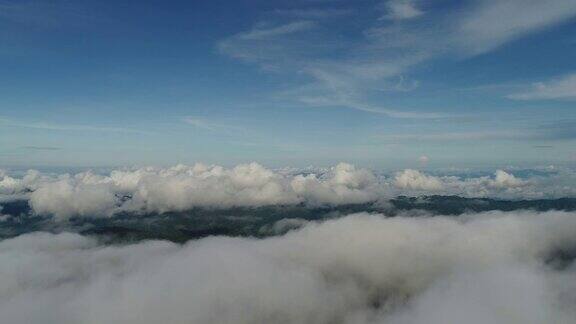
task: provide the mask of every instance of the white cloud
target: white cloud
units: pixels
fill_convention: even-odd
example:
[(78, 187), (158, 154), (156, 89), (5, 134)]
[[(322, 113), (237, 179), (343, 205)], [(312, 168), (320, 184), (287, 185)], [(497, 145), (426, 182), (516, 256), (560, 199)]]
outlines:
[(116, 204), (116, 198), (112, 189), (109, 185), (102, 183), (92, 183), (88, 180), (68, 177), (63, 177), (55, 181), (51, 181), (43, 184), (30, 195), (29, 203), (33, 210), (39, 214), (53, 214), (62, 219), (68, 218), (72, 216), (110, 216)]
[(0, 116), (0, 125), (6, 125), (4, 126), (35, 129), (57, 131), (70, 131), (93, 132), (116, 133), (136, 133), (145, 134), (150, 132), (124, 127), (114, 127), (100, 126), (88, 125), (66, 124), (62, 124), (40, 121), (18, 121)]
[(382, 18), (386, 19), (397, 20), (411, 19), (423, 15), (423, 13), (416, 5), (412, 0), (388, 0), (384, 5), (387, 11), (387, 15)]
[[(390, 19), (398, 20), (398, 24), (377, 18), (369, 19), (355, 11), (358, 16), (324, 20), (314, 20), (312, 29), (312, 21), (302, 21), (256, 28), (250, 31), (234, 35), (220, 42), (219, 47), (223, 52), (233, 57), (257, 64), (265, 70), (277, 73), (291, 73), (309, 78), (309, 84), (294, 89), (284, 99), (314, 106), (336, 106), (387, 115), (394, 118), (418, 118), (422, 115), (439, 115), (431, 112), (409, 112), (397, 107), (389, 108), (379, 100), (376, 106), (374, 97), (380, 98), (381, 91), (391, 91), (398, 78), (403, 79), (415, 65), (437, 58), (464, 58), (492, 51), (509, 42), (563, 23), (576, 16), (576, 3), (571, 0), (478, 0), (457, 4), (449, 11), (437, 12), (431, 8), (424, 16), (412, 0), (391, 0), (383, 4)], [(398, 91), (406, 91), (415, 87), (398, 87)], [(260, 41), (258, 37), (266, 37), (266, 42)], [(350, 31), (345, 35), (342, 30)], [(418, 84), (416, 79), (411, 84)]]
[(487, 52), (516, 39), (527, 35), (564, 22), (576, 16), (576, 2), (569, 0), (550, 0), (546, 1), (534, 0), (479, 0), (461, 17), (456, 25), (458, 33), (458, 42), (470, 54), (479, 54)]
[(133, 198), (123, 207), (129, 210), (149, 212), (182, 211), (198, 206), (211, 207), (254, 206), (286, 204), (293, 204), (299, 202), (299, 197), (291, 191), (286, 180), (269, 170), (255, 163), (241, 165), (228, 170), (218, 166), (206, 166), (198, 164), (192, 167), (181, 166), (149, 173), (140, 178), (137, 187), (133, 193)]
[(528, 185), (528, 182), (525, 181), (517, 178), (512, 174), (506, 172), (502, 170), (497, 170), (495, 174), (495, 178), (493, 183), (495, 187), (510, 188), (520, 187)]
[(532, 134), (515, 130), (506, 129), (508, 130), (469, 131), (463, 132), (426, 133), (424, 134), (399, 134), (378, 136), (379, 139), (396, 142), (415, 141), (429, 142), (458, 141), (475, 141), (499, 139), (508, 140), (516, 140), (525, 138), (529, 138)]
[(312, 204), (331, 204), (362, 203), (377, 200), (383, 193), (377, 182), (376, 177), (370, 171), (363, 169), (357, 169), (351, 164), (341, 163), (332, 169), (327, 179), (319, 179), (317, 175), (313, 174), (305, 175), (297, 175), (291, 182), (292, 189), (306, 201)]
[(288, 231), (298, 229), (310, 223), (310, 221), (305, 219), (297, 218), (284, 218), (270, 225), (271, 224), (264, 225), (259, 231), (260, 234), (269, 235), (278, 235), (287, 233)]
[(204, 129), (213, 130), (216, 128), (213, 124), (209, 122), (204, 119), (189, 116), (184, 118), (183, 119), (184, 122), (195, 127)]
[[(374, 139), (380, 140), (385, 143), (401, 143), (426, 142), (462, 142), (498, 140), (505, 141), (531, 141), (538, 140), (542, 141), (565, 140), (576, 138), (576, 122), (569, 119), (565, 119), (531, 126), (525, 126), (521, 128), (493, 129), (486, 129), (478, 131), (443, 132), (425, 133), (417, 132), (394, 134), (388, 134), (374, 135)], [(534, 147), (543, 148), (542, 145), (549, 148), (551, 146), (542, 144)]]
[(438, 176), (429, 175), (417, 170), (408, 169), (398, 172), (391, 178), (378, 176), (368, 169), (357, 168), (349, 164), (341, 163), (329, 169), (274, 171), (255, 163), (239, 165), (229, 169), (214, 165), (197, 164), (192, 166), (180, 165), (168, 168), (156, 168), (152, 167), (114, 170), (109, 175), (99, 175), (89, 172), (83, 172), (73, 175), (52, 175), (31, 171), (21, 178), (11, 176), (7, 174), (0, 175), (0, 200), (27, 199), (34, 213), (53, 215), (59, 220), (65, 220), (73, 216), (96, 217), (109, 217), (123, 211), (139, 214), (189, 210), (197, 207), (208, 208), (255, 207), (261, 206), (302, 204), (316, 206), (382, 202), (399, 195), (419, 196), (424, 195), (457, 195), (467, 197), (493, 197), (503, 199), (534, 199), (568, 197), (576, 196), (576, 174), (573, 170), (561, 169), (546, 176), (534, 176), (522, 179), (509, 172), (498, 170), (491, 176), (470, 177)]
[(310, 21), (296, 21), (277, 26), (269, 27), (271, 26), (259, 27), (255, 28), (248, 32), (242, 33), (237, 36), (239, 39), (246, 40), (265, 40), (271, 38), (295, 33), (307, 30), (313, 27), (314, 23)]
[(230, 125), (222, 123), (212, 121), (204, 118), (193, 116), (186, 116), (181, 120), (185, 123), (199, 129), (202, 129), (216, 132), (216, 131), (225, 133), (236, 132), (241, 132), (246, 130), (240, 126), (234, 125)]
[(20, 191), (23, 191), (24, 187), (23, 188), (22, 183), (23, 182), (18, 179), (16, 179), (4, 174), (0, 174), (0, 193), (5, 194), (13, 194)]
[(539, 82), (534, 84), (532, 88), (521, 92), (509, 95), (508, 98), (518, 100), (576, 100), (576, 74), (572, 74), (547, 82)]
[(49, 178), (48, 176), (44, 176), (35, 170), (30, 170), (21, 178), (13, 177), (4, 171), (0, 172), (0, 201), (6, 201), (16, 199), (26, 199), (27, 192), (37, 189), (39, 185)]
[(340, 92), (337, 99), (330, 95), (324, 95), (320, 96), (316, 95), (311, 96), (307, 95), (302, 95), (296, 98), (298, 101), (313, 107), (329, 107), (327, 106), (343, 107), (360, 111), (371, 113), (384, 115), (395, 118), (404, 119), (439, 119), (448, 117), (448, 115), (439, 113), (431, 112), (404, 111), (400, 109), (392, 109), (376, 105), (367, 104), (357, 99), (355, 95), (351, 94), (347, 94), (344, 92)]
[(394, 184), (398, 187), (403, 189), (418, 190), (438, 190), (442, 189), (442, 182), (438, 178), (431, 176), (425, 175), (417, 170), (407, 169), (403, 171), (398, 173), (397, 173), (395, 177)]
[(498, 169), (491, 178), (486, 176), (463, 178), (451, 176), (436, 176), (428, 175), (416, 170), (407, 169), (396, 174), (393, 184), (395, 188), (394, 195), (409, 195), (414, 196), (435, 194), (442, 195), (456, 195), (466, 197), (476, 197), (481, 198), (486, 197), (502, 199), (536, 199), (556, 197), (570, 197), (576, 195), (576, 189), (565, 185), (566, 181), (576, 178), (576, 174), (570, 171), (544, 177), (535, 177), (527, 179), (521, 179), (508, 172)]
[(278, 9), (273, 12), (277, 14), (285, 16), (296, 17), (304, 19), (320, 19), (333, 18), (350, 15), (354, 12), (349, 9), (325, 8), (319, 9)]
[(359, 214), (320, 223), (310, 223), (283, 236), (259, 240), (221, 237), (203, 239), (183, 245), (152, 241), (120, 246), (99, 246), (95, 240), (74, 234), (33, 233), (0, 242), (0, 309), (3, 321), (15, 324), (117, 323), (122, 324), (174, 323), (252, 323), (389, 323), (394, 324), (417, 323), (437, 324), (444, 323), (573, 323), (576, 317), (572, 302), (576, 296), (574, 267), (554, 268), (548, 262), (560, 251), (572, 251), (576, 243), (576, 218), (573, 213), (557, 212), (537, 213), (528, 211), (511, 213), (495, 212), (459, 217), (403, 217), (387, 218), (380, 215)]
[[(369, 170), (357, 169), (352, 165), (341, 163), (327, 173), (320, 176), (312, 174), (305, 177), (300, 175), (283, 175), (267, 169), (256, 163), (235, 166), (232, 170), (221, 167), (198, 164), (191, 166), (178, 165), (167, 169), (151, 168), (144, 168), (133, 170), (115, 170), (108, 176), (99, 176), (90, 172), (52, 177), (38, 176), (33, 180), (16, 179), (6, 176), (0, 182), (0, 192), (10, 196), (20, 192), (32, 191), (29, 195), (30, 205), (35, 213), (55, 215), (59, 219), (66, 219), (73, 216), (100, 217), (108, 217), (119, 211), (126, 211), (139, 213), (183, 211), (196, 207), (218, 208), (241, 207), (249, 207), (305, 203), (314, 205), (360, 203), (376, 200), (381, 193), (375, 176)], [(128, 196), (132, 198), (123, 202), (123, 196)]]

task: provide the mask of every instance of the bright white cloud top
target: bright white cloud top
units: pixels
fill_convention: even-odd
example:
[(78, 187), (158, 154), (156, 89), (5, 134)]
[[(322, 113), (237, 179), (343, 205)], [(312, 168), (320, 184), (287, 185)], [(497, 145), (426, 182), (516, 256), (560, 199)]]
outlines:
[(73, 216), (107, 217), (119, 212), (141, 213), (156, 213), (185, 211), (196, 207), (209, 208), (252, 207), (275, 205), (293, 205), (302, 204), (310, 206), (356, 204), (388, 200), (399, 195), (457, 195), (465, 197), (487, 197), (509, 199), (528, 199), (573, 197), (576, 193), (574, 182), (576, 175), (568, 169), (549, 174), (521, 179), (506, 171), (498, 170), (491, 176), (472, 177), (438, 176), (429, 175), (417, 170), (407, 169), (387, 177), (346, 163), (341, 163), (329, 169), (319, 169), (313, 172), (272, 170), (255, 163), (228, 168), (214, 165), (197, 164), (192, 166), (180, 165), (168, 168), (119, 169), (103, 175), (86, 172), (74, 174), (51, 175), (29, 170), (24, 177), (14, 177), (4, 174), (0, 177), (0, 194), (3, 200), (12, 199), (27, 199), (35, 214), (55, 215), (59, 219), (66, 219)]
[(0, 312), (4, 321), (11, 323), (55, 324), (102, 323), (142, 324), (168, 322), (176, 324), (193, 323), (352, 323), (356, 324), (383, 323), (399, 324), (412, 323), (442, 324), (447, 323), (573, 323), (576, 319), (573, 303), (576, 293), (574, 267), (562, 264), (561, 252), (573, 252), (576, 245), (576, 218), (574, 213), (493, 212), (459, 217), (404, 217), (386, 218), (381, 215), (358, 214), (320, 223), (314, 222), (283, 236), (259, 240), (221, 237), (203, 239), (183, 245), (154, 241), (128, 245), (102, 247), (94, 240), (74, 234), (34, 233), (0, 242)]

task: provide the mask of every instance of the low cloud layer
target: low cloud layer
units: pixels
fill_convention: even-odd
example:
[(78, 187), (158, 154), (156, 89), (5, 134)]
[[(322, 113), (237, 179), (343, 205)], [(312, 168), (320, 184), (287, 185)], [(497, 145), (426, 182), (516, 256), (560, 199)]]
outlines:
[(497, 170), (493, 176), (465, 177), (429, 175), (417, 170), (407, 169), (387, 177), (343, 162), (330, 169), (311, 172), (299, 171), (274, 171), (253, 162), (228, 169), (219, 166), (198, 164), (191, 166), (179, 165), (168, 168), (117, 169), (104, 176), (88, 172), (74, 174), (50, 175), (31, 170), (21, 177), (14, 177), (4, 173), (0, 173), (0, 200), (27, 199), (35, 215), (55, 215), (59, 219), (67, 219), (73, 216), (104, 217), (123, 212), (141, 214), (185, 211), (196, 207), (207, 208), (255, 207), (273, 205), (290, 205), (303, 204), (312, 206), (352, 204), (381, 201), (400, 195), (458, 195), (466, 197), (495, 197), (503, 199), (528, 199), (570, 197), (576, 197), (575, 174), (568, 170), (522, 179), (509, 172)]
[(221, 237), (203, 239), (183, 245), (154, 241), (122, 246), (101, 246), (90, 238), (68, 233), (60, 234), (34, 233), (0, 242), (0, 310), (3, 322), (19, 324), (150, 323), (355, 323), (428, 323), (574, 323), (576, 319), (573, 303), (576, 297), (576, 274), (568, 256), (576, 249), (576, 215), (572, 213), (493, 212), (459, 217), (404, 217), (386, 218), (381, 215), (358, 214), (320, 223), (311, 222), (283, 236), (258, 240)]

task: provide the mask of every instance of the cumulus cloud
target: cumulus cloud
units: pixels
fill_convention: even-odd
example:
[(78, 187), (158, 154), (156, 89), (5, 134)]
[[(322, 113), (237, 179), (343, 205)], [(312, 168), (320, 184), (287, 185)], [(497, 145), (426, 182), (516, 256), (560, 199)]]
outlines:
[(397, 187), (405, 189), (424, 190), (437, 190), (442, 188), (442, 182), (438, 178), (431, 176), (426, 175), (417, 170), (409, 169), (404, 170), (404, 171), (397, 173), (395, 179), (394, 183)]
[(299, 197), (291, 190), (285, 179), (256, 163), (246, 164), (228, 170), (218, 166), (207, 166), (199, 164), (192, 167), (180, 166), (146, 174), (139, 179), (132, 198), (125, 207), (126, 209), (162, 212), (175, 210), (180, 211), (199, 206), (210, 207), (254, 206), (299, 203)]
[(502, 170), (497, 170), (495, 174), (495, 178), (493, 182), (493, 185), (497, 187), (506, 188), (511, 188), (520, 187), (524, 186), (528, 184), (526, 181), (519, 179), (512, 174), (506, 172)]
[(511, 173), (501, 170), (497, 170), (492, 178), (488, 176), (472, 177), (442, 176), (427, 175), (417, 170), (408, 169), (395, 174), (393, 185), (394, 195), (409, 195), (416, 196), (429, 194), (446, 195), (455, 195), (472, 198), (478, 198), (521, 199), (536, 199), (566, 197), (572, 197), (576, 195), (576, 189), (567, 183), (574, 180), (575, 174), (570, 171), (564, 171), (557, 174), (545, 176), (535, 176), (528, 179), (521, 179)]
[(328, 169), (292, 170), (270, 170), (254, 162), (227, 168), (215, 165), (196, 164), (191, 166), (182, 165), (166, 168), (147, 167), (134, 169), (117, 169), (106, 175), (84, 172), (73, 175), (67, 174), (56, 175), (30, 170), (21, 177), (12, 176), (5, 172), (0, 175), (0, 201), (27, 199), (34, 214), (53, 215), (61, 221), (74, 216), (93, 217), (109, 217), (121, 212), (140, 214), (184, 211), (199, 207), (208, 208), (257, 207), (275, 205), (303, 205), (312, 206), (354, 204), (382, 201), (400, 195), (418, 196), (423, 195), (458, 195), (466, 197), (496, 197), (502, 199), (532, 199), (570, 197), (576, 196), (576, 173), (567, 169), (559, 169), (547, 175), (539, 175), (528, 178), (520, 178), (509, 172), (498, 170), (491, 176), (467, 177), (430, 175), (418, 170), (408, 169), (395, 173), (391, 178), (376, 174), (369, 170), (342, 163)]
[(0, 201), (6, 200), (21, 199), (26, 198), (25, 194), (30, 191), (36, 190), (41, 183), (49, 178), (48, 176), (41, 175), (41, 173), (35, 170), (30, 170), (21, 178), (16, 178), (11, 176), (5, 171), (0, 172)]
[(92, 216), (111, 215), (112, 211), (116, 204), (116, 197), (110, 185), (99, 183), (86, 178), (91, 175), (87, 174), (82, 177), (72, 177), (66, 176), (54, 181), (50, 181), (42, 185), (31, 194), (29, 202), (31, 207), (36, 213), (43, 214), (47, 213), (56, 215), (60, 218), (67, 218), (73, 216)]
[(573, 213), (557, 212), (537, 213), (529, 212), (513, 213), (493, 212), (460, 217), (404, 217), (386, 218), (380, 215), (358, 214), (320, 223), (310, 223), (283, 236), (258, 240), (254, 239), (218, 237), (203, 239), (183, 245), (154, 241), (122, 246), (101, 246), (92, 239), (74, 234), (33, 233), (0, 242), (0, 312), (7, 323), (59, 323), (215, 323), (448, 323), (568, 323), (576, 320), (572, 304), (576, 297), (575, 272), (570, 262), (561, 266), (554, 263), (554, 256), (562, 252), (573, 252), (576, 247), (576, 218)]
[(21, 181), (1, 173), (0, 174), (3, 180), (0, 180), (0, 192), (3, 194), (8, 194), (17, 192), (22, 190)]
[(321, 174), (294, 175), (275, 172), (256, 163), (249, 163), (227, 169), (220, 166), (199, 164), (191, 166), (179, 165), (169, 168), (148, 168), (115, 170), (108, 175), (98, 175), (91, 172), (84, 172), (73, 175), (68, 174), (53, 176), (43, 175), (35, 171), (30, 171), (22, 178), (15, 178), (5, 175), (0, 178), (0, 194), (7, 197), (28, 199), (32, 210), (37, 214), (51, 214), (62, 220), (74, 216), (99, 217), (111, 216), (117, 212), (146, 213), (161, 213), (171, 211), (183, 211), (198, 207), (211, 208), (254, 207), (270, 205), (291, 205), (303, 203), (313, 205), (362, 203), (377, 200), (382, 193), (376, 176), (368, 169), (358, 169), (349, 164), (342, 163)]
[(306, 176), (298, 175), (291, 182), (292, 189), (308, 201), (314, 204), (320, 204), (329, 203), (333, 204), (352, 203), (361, 203), (371, 201), (378, 199), (379, 191), (379, 187), (374, 174), (365, 169), (357, 169), (352, 165), (344, 163), (339, 163), (331, 172), (326, 180), (319, 179), (314, 173)]

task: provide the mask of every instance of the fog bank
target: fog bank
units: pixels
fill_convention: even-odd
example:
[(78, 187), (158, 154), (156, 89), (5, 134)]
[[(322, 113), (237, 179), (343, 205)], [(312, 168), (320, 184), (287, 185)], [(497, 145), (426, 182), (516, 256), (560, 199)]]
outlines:
[(572, 305), (576, 299), (576, 274), (570, 258), (576, 250), (576, 214), (563, 212), (491, 212), (458, 217), (398, 217), (390, 218), (362, 213), (324, 222), (304, 222), (302, 228), (278, 237), (262, 239), (215, 237), (198, 240), (181, 245), (159, 241), (151, 241), (122, 246), (102, 246), (91, 238), (69, 233), (57, 234), (33, 233), (0, 242), (0, 312), (3, 322), (52, 324), (87, 323), (375, 323), (574, 323), (576, 318)]

